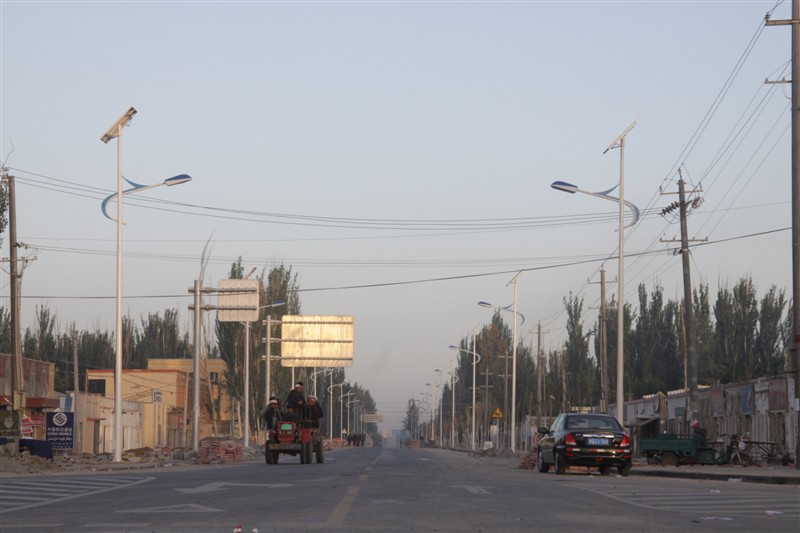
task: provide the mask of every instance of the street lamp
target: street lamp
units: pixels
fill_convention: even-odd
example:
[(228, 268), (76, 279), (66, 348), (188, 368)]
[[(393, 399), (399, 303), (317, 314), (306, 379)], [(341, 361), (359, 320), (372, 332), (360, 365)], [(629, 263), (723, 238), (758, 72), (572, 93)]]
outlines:
[[(272, 340), (271, 333), (272, 321), (271, 316), (268, 312), (266, 319), (266, 351), (265, 358), (266, 362), (265, 381), (265, 397), (268, 403), (271, 393), (271, 346)], [(272, 308), (286, 305), (286, 302), (282, 300), (276, 300), (276, 301), (263, 307), (262, 309)]]
[(431, 386), (430, 399), (430, 440), (433, 442), (435, 439), (434, 424), (435, 409), (434, 398), (434, 387), (438, 387), (438, 384), (430, 383), (426, 383), (426, 386)]
[[(353, 399), (355, 400), (348, 401), (347, 404), (347, 424), (348, 434), (352, 433), (351, 432), (350, 415), (350, 405), (359, 403), (361, 401), (358, 399)], [(354, 411), (354, 415), (355, 417), (355, 413)], [(355, 412), (355, 407), (354, 410)]]
[[(624, 335), (624, 230), (634, 225), (639, 220), (639, 210), (633, 203), (624, 200), (624, 153), (626, 136), (637, 124), (638, 118), (616, 139), (608, 147), (603, 153), (616, 148), (620, 148), (620, 164), (619, 195), (618, 199), (609, 195), (616, 187), (600, 192), (592, 192), (581, 189), (572, 184), (560, 181), (553, 182), (550, 187), (573, 194), (578, 192), (619, 203), (619, 210), (618, 279), (617, 326), (617, 349), (616, 418), (624, 427), (624, 390), (623, 386), (624, 368), (624, 353), (623, 349)], [(624, 216), (625, 206), (631, 209), (633, 214), (632, 221), (626, 226), (624, 222)]]
[[(332, 442), (333, 436), (333, 387), (342, 387), (347, 383), (343, 382), (338, 384), (332, 385), (328, 387), (329, 397), (329, 437)], [(340, 416), (340, 425), (341, 423), (341, 414)], [(342, 391), (340, 388), (340, 395)], [(340, 431), (340, 437), (341, 435), (341, 429)]]
[[(524, 324), (525, 318), (523, 314), (517, 311), (517, 279), (521, 272), (520, 270), (508, 284), (514, 283), (514, 293), (513, 310), (508, 308), (512, 306), (501, 307), (497, 307), (485, 301), (478, 302), (478, 306), (495, 309), (514, 313), (515, 317), (513, 328), (512, 355), (512, 388), (511, 411), (511, 448), (512, 452), (516, 452), (516, 361), (517, 339), (516, 331), (517, 327), (517, 316), (521, 318), (520, 326)], [(507, 358), (506, 360), (506, 373), (504, 377), (504, 384), (507, 384)], [(507, 399), (507, 389), (504, 394)], [(505, 406), (506, 411), (508, 406)]]
[(439, 426), (438, 433), (437, 442), (440, 448), (443, 446), (444, 441), (442, 425), (443, 412), (443, 396), (444, 392), (442, 384), (442, 375), (443, 371), (440, 369), (433, 369), (437, 374), (437, 388), (442, 387), (442, 394), (438, 399)]
[(476, 368), (477, 364), (483, 358), (475, 350), (475, 337), (473, 333), (473, 351), (464, 350), (454, 345), (449, 346), (450, 349), (455, 350), (473, 355), (473, 375), (472, 398), (472, 446), (473, 452), (476, 448), (476, 417), (475, 413), (476, 405)]
[[(113, 461), (121, 463), (122, 457), (122, 359), (122, 257), (123, 241), (122, 236), (123, 196), (160, 186), (172, 186), (190, 181), (191, 177), (185, 174), (173, 177), (153, 185), (145, 186), (129, 182), (134, 188), (126, 190), (122, 190), (121, 136), (123, 127), (129, 126), (130, 122), (137, 112), (132, 106), (116, 121), (100, 139), (106, 144), (112, 139), (117, 138), (117, 192), (105, 198), (101, 204), (101, 210), (106, 217), (116, 222), (116, 295), (115, 356), (114, 385), (115, 390), (114, 413), (114, 448)], [(109, 215), (106, 210), (107, 202), (116, 197), (117, 205), (116, 219)]]
[[(351, 391), (346, 394), (340, 395), (340, 438), (344, 430), (343, 427), (343, 414), (344, 399), (354, 394), (352, 391)], [(349, 434), (349, 407), (348, 410), (348, 428), (347, 430)]]
[[(244, 435), (243, 439), (245, 448), (249, 447), (249, 415), (250, 417), (249, 408), (250, 393), (249, 386), (250, 346), (250, 321), (241, 322), (245, 327), (245, 352), (244, 375)], [(283, 300), (278, 300), (270, 304), (259, 307), (257, 311), (264, 309), (280, 306), (285, 304)], [(269, 402), (268, 390), (266, 390), (266, 401)], [(269, 359), (267, 356), (267, 371), (269, 368)], [(249, 277), (249, 273), (245, 278)]]

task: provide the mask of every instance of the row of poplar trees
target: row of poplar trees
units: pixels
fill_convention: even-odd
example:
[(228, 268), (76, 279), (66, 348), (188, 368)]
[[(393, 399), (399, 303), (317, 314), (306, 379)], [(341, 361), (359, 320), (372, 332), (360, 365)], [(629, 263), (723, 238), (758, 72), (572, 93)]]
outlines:
[[(113, 369), (115, 357), (114, 333), (106, 330), (79, 330), (74, 325), (63, 327), (54, 312), (46, 306), (36, 306), (34, 327), (25, 328), (22, 340), (22, 357), (55, 363), (55, 390), (61, 392), (73, 391), (74, 349), (78, 351), (79, 389), (85, 391), (87, 369)], [(261, 357), (266, 351), (262, 340), (267, 336), (264, 322), (269, 312), (277, 322), (283, 314), (300, 314), (299, 282), (291, 267), (279, 265), (263, 271), (259, 279), (262, 285), (260, 307), (279, 300), (286, 302), (282, 307), (260, 309), (259, 321), (251, 323), (250, 332), (250, 427), (260, 431), (263, 422), (258, 415), (267, 402), (265, 387), (265, 366)], [(193, 358), (194, 345), (188, 331), (194, 331), (190, 324), (181, 329), (181, 316), (178, 309), (166, 309), (163, 314), (151, 313), (136, 320), (125, 315), (122, 325), (122, 347), (123, 369), (145, 369), (150, 358)], [(244, 366), (245, 326), (236, 322), (220, 322), (214, 318), (213, 326), (203, 322), (202, 352), (207, 358), (224, 358), (227, 368), (226, 375), (222, 377), (222, 385), (241, 408), (244, 397)], [(312, 374), (314, 370), (303, 368), (296, 371), (295, 379), (306, 382), (306, 394), (312, 394), (315, 381), (317, 394), (326, 416), (333, 415), (334, 436), (339, 436), (339, 427), (347, 428), (346, 408), (339, 409), (341, 391), (353, 393), (346, 401), (359, 400), (358, 405), (369, 411), (374, 411), (376, 406), (369, 390), (356, 383), (348, 384), (343, 368)], [(272, 394), (285, 399), (291, 387), (291, 369), (272, 363)], [(0, 353), (9, 354), (13, 352), (9, 309), (0, 306)], [(243, 265), (240, 257), (232, 264), (229, 277), (236, 280), (243, 277)], [(212, 398), (207, 408), (219, 420), (219, 398)], [(272, 343), (272, 355), (280, 355), (280, 343)], [(280, 328), (275, 326), (272, 333), (273, 338), (280, 336)], [(328, 413), (331, 398), (335, 401), (333, 413)], [(245, 410), (238, 408), (237, 419)], [(206, 331), (213, 327), (214, 336)], [(349, 423), (354, 427), (354, 415)], [(328, 428), (328, 418), (322, 423)], [(376, 432), (374, 424), (369, 431)], [(329, 391), (331, 387), (345, 382)]]
[[(743, 277), (732, 287), (721, 287), (712, 306), (707, 283), (694, 290), (692, 302), (695, 322), (698, 384), (707, 385), (741, 382), (784, 372), (792, 329), (792, 311), (784, 291), (772, 286), (760, 298), (751, 277)], [(599, 312), (593, 325), (587, 329), (582, 320), (585, 306), (584, 299), (570, 295), (564, 299), (566, 339), (561, 346), (534, 357), (536, 349), (535, 329), (527, 323), (525, 329), (532, 332), (531, 336), (520, 335), (517, 347), (517, 370), (516, 409), (518, 417), (538, 414), (537, 395), (537, 365), (543, 365), (542, 413), (549, 416), (572, 408), (597, 406), (600, 401), (600, 371)], [(662, 287), (657, 286), (649, 293), (643, 284), (638, 287), (638, 305), (624, 304), (624, 387), (626, 399), (685, 388), (684, 375), (686, 347), (684, 314), (681, 301), (665, 299)], [(504, 316), (497, 311), (477, 335), (475, 351), (483, 357), (477, 368), (476, 409), (477, 424), (486, 428), (495, 409), (504, 407), (504, 392), (507, 388), (510, 403), (511, 385), (503, 382), (506, 366), (504, 357), (512, 354), (512, 330)], [(460, 435), (471, 428), (472, 382), (472, 339), (464, 338), (457, 356), (455, 395), (456, 427)], [(609, 403), (614, 403), (616, 386), (617, 321), (616, 302), (611, 301), (606, 316)], [(412, 435), (420, 433), (418, 425), (426, 424), (420, 410), (429, 411), (429, 406), (419, 404), (426, 400), (411, 398), (402, 427)], [(440, 398), (434, 398), (443, 413), (443, 427), (449, 428), (452, 409), (452, 391), (448, 380), (443, 386)]]

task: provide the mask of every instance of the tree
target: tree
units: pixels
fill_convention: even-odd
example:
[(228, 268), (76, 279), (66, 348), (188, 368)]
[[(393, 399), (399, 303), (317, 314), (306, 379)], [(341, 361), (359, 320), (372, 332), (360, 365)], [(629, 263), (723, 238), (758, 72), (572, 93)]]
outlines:
[(584, 333), (581, 318), (583, 306), (583, 299), (576, 297), (570, 292), (569, 296), (563, 300), (567, 314), (567, 338), (563, 344), (562, 358), (563, 372), (562, 381), (565, 385), (567, 407), (586, 406), (593, 405), (598, 397), (596, 391), (594, 378), (595, 374), (593, 362), (589, 356), (588, 338)]
[(758, 376), (778, 374), (782, 371), (784, 364), (783, 344), (782, 340), (784, 336), (782, 318), (784, 309), (786, 304), (785, 291), (779, 290), (773, 285), (767, 293), (761, 300), (759, 314), (759, 329), (755, 345), (755, 375)]

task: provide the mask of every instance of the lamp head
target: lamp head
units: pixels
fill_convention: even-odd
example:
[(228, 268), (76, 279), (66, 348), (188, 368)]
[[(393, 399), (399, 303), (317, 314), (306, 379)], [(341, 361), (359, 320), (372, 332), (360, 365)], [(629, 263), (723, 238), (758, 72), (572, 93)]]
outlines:
[(182, 175), (175, 176), (164, 180), (164, 185), (168, 186), (172, 186), (177, 185), (191, 181), (192, 177), (186, 174), (180, 174)]
[(132, 107), (130, 107), (109, 129), (100, 139), (103, 142), (107, 144), (110, 140), (117, 137), (121, 128), (129, 125), (133, 117), (138, 112)]
[(566, 182), (560, 181), (556, 181), (551, 184), (551, 188), (572, 194), (576, 193), (578, 190), (577, 186)]
[(478, 304), (480, 306), (486, 308), (493, 308), (494, 306), (488, 302), (483, 301), (479, 301)]

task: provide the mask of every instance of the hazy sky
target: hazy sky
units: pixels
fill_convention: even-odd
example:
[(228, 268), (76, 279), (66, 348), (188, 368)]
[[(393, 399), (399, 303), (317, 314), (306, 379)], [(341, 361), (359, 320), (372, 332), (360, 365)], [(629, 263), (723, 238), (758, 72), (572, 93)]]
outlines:
[[(564, 339), (563, 299), (571, 292), (583, 298), (587, 331), (594, 322), (599, 299), (598, 270), (617, 248), (616, 204), (584, 195), (568, 195), (549, 188), (553, 180), (567, 180), (595, 192), (612, 187), (619, 180), (619, 151), (602, 152), (635, 118), (641, 121), (628, 136), (625, 154), (625, 198), (639, 206), (643, 216), (626, 240), (626, 301), (635, 302), (637, 285), (661, 283), (668, 298), (682, 298), (680, 257), (671, 254), (680, 231), (676, 219), (658, 213), (677, 197), (658, 194), (675, 190), (679, 163), (690, 188), (702, 185), (704, 202), (689, 218), (690, 235), (710, 240), (692, 251), (692, 281), (717, 286), (751, 274), (761, 295), (772, 285), (791, 287), (789, 85), (764, 85), (764, 79), (789, 78), (790, 27), (763, 27), (763, 17), (777, 2), (0, 2), (0, 155), (17, 179), (18, 237), (36, 259), (23, 271), (23, 327), (33, 324), (36, 305), (46, 305), (57, 314), (60, 328), (114, 329), (115, 224), (102, 216), (99, 202), (116, 187), (117, 143), (98, 139), (130, 105), (139, 111), (122, 136), (123, 173), (134, 182), (151, 183), (185, 172), (194, 180), (177, 188), (161, 188), (125, 200), (124, 310), (135, 317), (178, 307), (184, 329), (191, 329), (188, 289), (199, 275), (202, 248), (211, 241), (205, 285), (216, 285), (239, 255), (246, 269), (285, 263), (300, 275), (302, 314), (355, 316), (356, 364), (346, 373), (371, 391), (390, 428), (398, 426), (409, 398), (428, 392), (435, 368), (449, 368), (454, 345), (476, 324), (489, 322), (492, 313), (475, 303), (512, 304), (513, 292), (507, 284), (519, 269), (518, 308), (528, 318), (520, 333), (531, 343), (530, 331), (541, 320), (547, 349), (559, 348)], [(8, 276), (0, 279), (0, 305), (8, 308)], [(790, 3), (777, 6), (773, 19), (790, 18)], [(617, 276), (617, 260), (606, 263), (608, 280)]]

